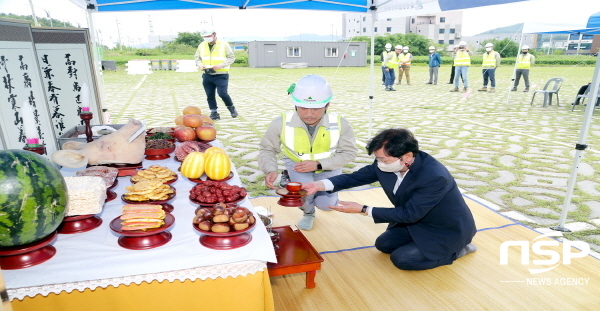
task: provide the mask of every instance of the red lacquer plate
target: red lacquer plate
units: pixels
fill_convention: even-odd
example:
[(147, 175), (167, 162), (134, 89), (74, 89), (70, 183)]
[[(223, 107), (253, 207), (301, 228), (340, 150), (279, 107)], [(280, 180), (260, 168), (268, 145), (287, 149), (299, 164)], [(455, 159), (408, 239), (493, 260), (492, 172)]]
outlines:
[(83, 215), (69, 216), (65, 217), (61, 223), (58, 228), (58, 233), (63, 234), (72, 234), (86, 232), (94, 229), (98, 227), (103, 223), (102, 219), (98, 217), (93, 214), (89, 215)]
[(3, 270), (13, 270), (26, 268), (40, 264), (52, 258), (56, 253), (56, 248), (49, 244), (53, 242), (56, 239), (57, 233), (56, 230), (44, 238), (38, 241), (25, 245), (0, 248), (0, 265)]
[[(217, 203), (211, 203), (201, 202), (191, 198), (192, 197), (189, 197), (190, 201), (201, 206), (202, 207), (215, 207), (213, 206)], [(225, 202), (223, 203), (227, 204), (237, 203), (241, 201), (246, 197), (241, 197), (231, 202)]]
[(251, 242), (252, 238), (251, 234), (247, 232), (253, 229), (256, 223), (254, 223), (247, 228), (242, 230), (229, 232), (225, 233), (218, 233), (210, 231), (205, 231), (198, 228), (197, 225), (193, 224), (194, 229), (202, 234), (199, 240), (202, 245), (206, 247), (211, 249), (222, 250), (226, 250), (239, 248), (244, 246)]
[(110, 229), (122, 236), (118, 238), (118, 243), (121, 247), (134, 250), (142, 250), (155, 248), (163, 245), (169, 242), (172, 238), (172, 234), (166, 230), (170, 228), (174, 224), (175, 220), (174, 216), (170, 214), (167, 214), (164, 220), (165, 224), (158, 228), (151, 229), (144, 231), (139, 230), (133, 231), (125, 231), (121, 230), (121, 221), (120, 216), (113, 219), (110, 223)]
[(115, 178), (115, 179), (110, 187), (107, 188), (107, 193), (106, 191), (107, 197), (104, 203), (114, 200), (117, 196), (117, 194), (113, 191), (109, 190), (115, 188), (118, 184), (118, 179)]
[(175, 149), (175, 145), (174, 147), (161, 149), (145, 149), (145, 153), (144, 154), (146, 155), (145, 159), (150, 160), (159, 160), (166, 159), (170, 157), (169, 154), (173, 152)]

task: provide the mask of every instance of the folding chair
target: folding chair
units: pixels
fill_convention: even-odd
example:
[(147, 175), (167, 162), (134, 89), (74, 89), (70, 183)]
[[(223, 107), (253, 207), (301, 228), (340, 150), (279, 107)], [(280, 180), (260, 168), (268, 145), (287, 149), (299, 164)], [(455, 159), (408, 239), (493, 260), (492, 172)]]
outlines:
[[(563, 78), (556, 77), (556, 78), (549, 79), (542, 90), (536, 90), (533, 95), (531, 102), (532, 106), (536, 93), (540, 93), (544, 94), (544, 98), (543, 107), (545, 107), (552, 104), (552, 95), (555, 94), (557, 99), (557, 106), (560, 106), (559, 95), (558, 93), (563, 82)], [(551, 84), (552, 88), (550, 89)]]

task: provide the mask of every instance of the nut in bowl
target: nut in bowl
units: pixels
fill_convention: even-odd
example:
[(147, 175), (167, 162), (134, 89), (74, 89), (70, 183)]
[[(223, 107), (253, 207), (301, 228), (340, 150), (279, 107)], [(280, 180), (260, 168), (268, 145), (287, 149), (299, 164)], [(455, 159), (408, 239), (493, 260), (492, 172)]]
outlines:
[(219, 203), (210, 208), (201, 208), (197, 209), (193, 222), (194, 228), (198, 231), (207, 235), (214, 236), (234, 236), (245, 232), (253, 228), (256, 222), (256, 219), (252, 213), (247, 208), (238, 206), (234, 207), (234, 206), (229, 207), (225, 204)]
[(161, 139), (157, 139), (155, 140), (151, 140), (147, 141), (146, 146), (145, 155), (147, 160), (160, 160), (170, 158), (169, 154), (175, 150), (175, 144), (167, 140)]

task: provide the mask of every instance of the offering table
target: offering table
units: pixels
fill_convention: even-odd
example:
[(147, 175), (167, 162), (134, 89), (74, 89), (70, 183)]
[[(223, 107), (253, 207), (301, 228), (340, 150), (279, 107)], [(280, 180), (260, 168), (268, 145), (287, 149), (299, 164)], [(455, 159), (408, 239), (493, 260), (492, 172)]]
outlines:
[[(217, 250), (206, 248), (199, 243), (200, 233), (193, 229), (192, 222), (197, 205), (188, 200), (189, 191), (195, 184), (179, 174), (179, 179), (171, 185), (176, 188), (177, 194), (170, 203), (175, 207), (172, 213), (176, 220), (170, 231), (173, 237), (167, 244), (156, 248), (144, 250), (131, 250), (123, 248), (118, 244), (119, 235), (109, 229), (109, 223), (121, 214), (121, 207), (125, 204), (120, 198), (127, 186), (131, 185), (129, 176), (119, 178), (118, 186), (112, 190), (118, 194), (117, 199), (107, 202), (99, 216), (103, 221), (100, 227), (90, 231), (76, 234), (60, 234), (53, 244), (58, 251), (53, 258), (39, 265), (19, 270), (2, 270), (14, 310), (87, 310), (273, 310), (273, 300), (266, 262), (277, 262), (271, 241), (262, 222), (258, 221), (251, 232), (253, 240), (246, 246), (229, 250)], [(143, 160), (144, 169), (154, 164), (165, 166), (176, 172), (180, 164), (171, 158), (155, 161)], [(77, 169), (62, 168), (63, 176), (74, 176)], [(241, 185), (240, 179), (233, 168), (234, 177), (227, 183)], [(237, 204), (247, 207), (256, 214), (247, 198)], [(211, 145), (221, 147), (220, 142), (216, 141)]]

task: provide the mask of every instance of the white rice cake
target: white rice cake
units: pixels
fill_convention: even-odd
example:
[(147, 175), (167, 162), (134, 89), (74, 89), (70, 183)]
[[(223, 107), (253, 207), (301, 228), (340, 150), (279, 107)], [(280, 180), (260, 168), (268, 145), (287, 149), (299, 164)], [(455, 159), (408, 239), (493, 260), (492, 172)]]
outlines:
[(107, 189), (106, 184), (102, 177), (94, 176), (81, 176), (77, 177), (65, 177), (68, 191), (68, 200), (66, 216), (87, 215), (100, 213), (107, 197)]

